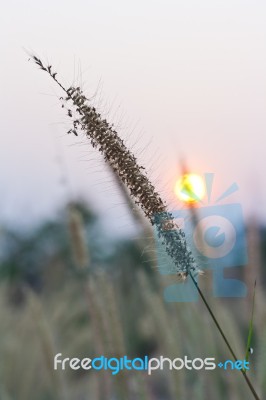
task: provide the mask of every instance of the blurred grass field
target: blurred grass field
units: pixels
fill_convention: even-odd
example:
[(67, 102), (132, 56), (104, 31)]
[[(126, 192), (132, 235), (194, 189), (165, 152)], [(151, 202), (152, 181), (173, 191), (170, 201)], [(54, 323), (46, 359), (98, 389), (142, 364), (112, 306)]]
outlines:
[[(214, 399), (247, 400), (251, 398), (239, 371), (167, 371), (156, 371), (150, 376), (140, 371), (127, 371), (114, 376), (109, 372), (73, 371), (68, 368), (64, 371), (53, 371), (53, 356), (61, 352), (64, 357), (93, 357), (102, 354), (108, 357), (141, 357), (145, 355), (171, 357), (212, 357), (223, 359), (229, 358), (229, 354), (213, 324), (201, 303), (165, 303), (163, 299), (163, 289), (167, 282), (158, 272), (152, 256), (152, 244), (146, 227), (134, 238), (119, 239), (105, 243), (99, 239), (98, 217), (84, 203), (64, 207), (54, 220), (43, 224), (31, 232), (16, 232), (2, 226), (0, 241), (1, 280), (0, 289), (0, 400), (81, 400), (85, 399), (102, 400), (137, 400)], [(262, 269), (266, 253), (265, 232), (260, 229), (256, 250), (252, 237), (248, 237), (254, 254), (261, 253), (261, 265), (256, 267), (261, 273), (261, 280), (256, 292), (255, 327), (252, 343), (254, 351), (250, 356), (251, 366), (250, 375), (262, 397), (266, 392), (266, 344), (265, 275)], [(239, 358), (244, 359), (250, 315), (249, 299), (225, 300), (210, 298), (210, 302)], [(252, 280), (247, 285), (252, 290)], [(206, 273), (206, 289), (208, 280)], [(174, 276), (172, 282), (177, 282)]]

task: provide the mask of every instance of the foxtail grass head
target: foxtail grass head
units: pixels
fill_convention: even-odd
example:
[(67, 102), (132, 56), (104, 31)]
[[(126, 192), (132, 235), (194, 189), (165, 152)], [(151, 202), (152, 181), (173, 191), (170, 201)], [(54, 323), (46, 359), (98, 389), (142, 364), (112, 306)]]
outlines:
[(173, 217), (167, 210), (166, 204), (162, 199), (149, 179), (143, 166), (139, 165), (135, 156), (127, 147), (114, 128), (92, 105), (81, 89), (73, 86), (66, 88), (58, 81), (56, 72), (52, 70), (52, 65), (45, 66), (40, 59), (33, 55), (32, 59), (41, 69), (49, 74), (54, 81), (58, 84), (65, 94), (61, 99), (63, 108), (67, 109), (67, 115), (72, 119), (72, 127), (67, 133), (77, 135), (82, 132), (89, 140), (94, 148), (98, 149), (114, 172), (127, 187), (136, 204), (141, 207), (145, 215), (149, 220), (158, 230), (158, 234), (165, 246), (167, 252), (171, 257), (175, 264), (177, 273), (181, 278), (185, 278), (189, 273), (196, 273), (198, 272), (194, 258), (187, 244), (184, 232), (175, 224)]

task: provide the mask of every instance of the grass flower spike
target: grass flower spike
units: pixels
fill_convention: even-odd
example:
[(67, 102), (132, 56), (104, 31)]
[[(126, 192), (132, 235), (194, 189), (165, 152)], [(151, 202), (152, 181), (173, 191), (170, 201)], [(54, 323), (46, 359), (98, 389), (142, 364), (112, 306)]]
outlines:
[[(184, 232), (175, 224), (173, 217), (170, 212), (168, 212), (165, 204), (146, 175), (144, 167), (138, 164), (136, 158), (126, 146), (123, 141), (118, 135), (113, 126), (108, 123), (94, 107), (89, 104), (89, 100), (85, 97), (80, 87), (71, 87), (67, 89), (57, 80), (57, 73), (52, 71), (52, 66), (44, 66), (41, 60), (35, 56), (31, 57), (41, 69), (47, 72), (66, 94), (65, 98), (60, 99), (68, 105), (67, 114), (72, 119), (73, 127), (67, 133), (73, 133), (77, 136), (79, 130), (83, 132), (91, 142), (92, 146), (98, 149), (103, 155), (105, 160), (110, 166), (115, 173), (127, 187), (136, 204), (140, 206), (152, 225), (156, 226), (158, 234), (165, 246), (167, 252), (175, 263), (177, 276), (184, 278), (190, 273), (194, 274), (198, 272), (194, 258), (187, 244)], [(73, 119), (74, 112), (78, 114), (78, 118)]]

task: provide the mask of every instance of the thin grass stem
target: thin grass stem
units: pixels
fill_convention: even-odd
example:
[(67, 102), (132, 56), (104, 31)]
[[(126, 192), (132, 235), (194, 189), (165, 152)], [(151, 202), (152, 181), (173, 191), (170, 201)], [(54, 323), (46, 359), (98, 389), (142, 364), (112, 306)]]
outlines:
[[(193, 276), (194, 275), (190, 272), (189, 271), (190, 278), (191, 276), (192, 281), (198, 292), (210, 315), (217, 328), (221, 335), (228, 349), (235, 361), (239, 360), (238, 359), (229, 342), (220, 324), (217, 319), (208, 303), (208, 302), (203, 293), (199, 287), (197, 282)], [(241, 368), (241, 372), (254, 397), (256, 400), (260, 400), (260, 399), (256, 391), (248, 377), (245, 370)]]

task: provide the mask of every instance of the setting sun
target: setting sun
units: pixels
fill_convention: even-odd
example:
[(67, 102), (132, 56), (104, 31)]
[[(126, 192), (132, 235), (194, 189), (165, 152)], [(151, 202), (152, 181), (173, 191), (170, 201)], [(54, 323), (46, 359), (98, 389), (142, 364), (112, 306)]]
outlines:
[(195, 203), (199, 201), (204, 197), (205, 191), (205, 185), (203, 180), (201, 176), (193, 173), (188, 173), (184, 175), (177, 181), (177, 182), (175, 186), (175, 193), (180, 200), (187, 203)]

